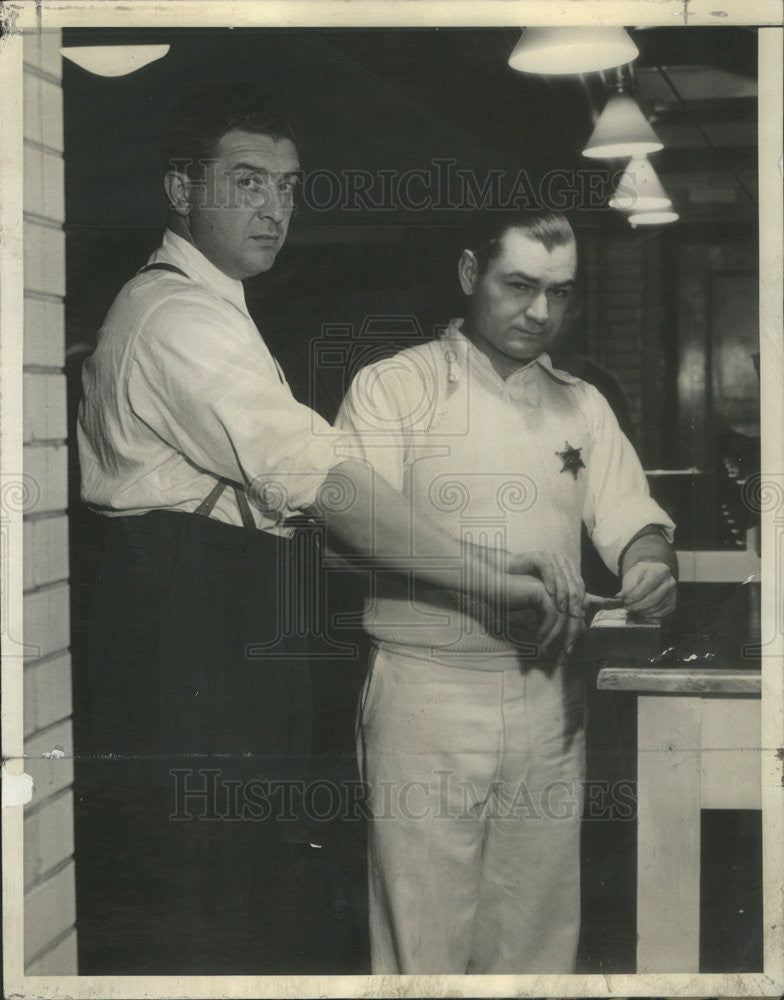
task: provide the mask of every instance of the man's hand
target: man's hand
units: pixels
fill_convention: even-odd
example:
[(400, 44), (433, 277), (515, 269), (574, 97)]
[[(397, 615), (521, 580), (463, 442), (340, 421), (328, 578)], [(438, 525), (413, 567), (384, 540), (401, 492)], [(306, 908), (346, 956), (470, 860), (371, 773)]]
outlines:
[[(575, 615), (559, 610), (547, 590), (543, 581), (517, 572), (508, 576), (508, 593), (509, 623), (514, 631), (532, 632), (532, 638), (539, 643), (541, 653), (545, 653), (559, 640), (568, 656), (583, 625), (581, 610)], [(515, 559), (515, 566), (519, 565)]]
[(581, 576), (569, 558), (553, 552), (535, 551), (510, 558), (507, 567), (510, 573), (530, 574), (539, 578), (559, 611), (575, 618), (582, 617), (585, 592), (585, 588)]
[(672, 613), (676, 605), (676, 583), (669, 566), (662, 562), (652, 561), (640, 561), (631, 566), (623, 575), (622, 588), (618, 595), (627, 611), (637, 616), (649, 618), (660, 618)]
[(584, 583), (569, 558), (554, 553), (539, 551), (513, 556), (503, 550), (480, 547), (463, 540), (462, 547), (482, 559), (504, 578), (504, 588), (506, 592), (507, 626), (511, 634), (538, 642), (543, 654), (560, 639), (566, 653), (570, 652), (583, 625)]

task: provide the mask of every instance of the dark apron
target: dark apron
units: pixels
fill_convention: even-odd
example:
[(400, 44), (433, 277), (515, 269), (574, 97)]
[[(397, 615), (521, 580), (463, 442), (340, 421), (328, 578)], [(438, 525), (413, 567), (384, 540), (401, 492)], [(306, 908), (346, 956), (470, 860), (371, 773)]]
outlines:
[(281, 579), (292, 574), (291, 543), (261, 531), (250, 532), (195, 515), (163, 511), (113, 521), (95, 590), (88, 643), (88, 681), (94, 755), (80, 766), (77, 860), (82, 969), (86, 973), (294, 972), (308, 962), (298, 946), (308, 939), (307, 867), (308, 833), (301, 816), (301, 789), (308, 776), (311, 707), (307, 638), (281, 635)]
[(294, 972), (308, 959), (297, 948), (308, 937), (305, 875), (309, 839), (300, 814), (301, 788), (308, 776), (311, 707), (307, 638), (281, 635), (281, 578), (292, 573), (291, 543), (261, 531), (250, 532), (195, 515), (164, 511), (113, 521), (95, 591), (88, 643), (88, 677), (94, 756), (80, 767), (80, 820), (76, 856), (80, 894), (79, 923), (83, 972), (92, 973)]
[[(291, 594), (301, 593), (297, 549), (290, 541), (248, 526), (232, 527), (202, 515), (165, 511), (113, 519), (94, 590), (87, 647), (86, 681), (92, 729), (87, 740), (93, 752), (77, 762), (76, 853), (80, 972), (84, 974), (273, 973), (308, 971), (307, 943), (313, 935), (308, 834), (302, 820), (298, 790), (308, 777), (311, 713), (308, 634), (287, 634)], [(207, 515), (219, 487), (201, 509)]]

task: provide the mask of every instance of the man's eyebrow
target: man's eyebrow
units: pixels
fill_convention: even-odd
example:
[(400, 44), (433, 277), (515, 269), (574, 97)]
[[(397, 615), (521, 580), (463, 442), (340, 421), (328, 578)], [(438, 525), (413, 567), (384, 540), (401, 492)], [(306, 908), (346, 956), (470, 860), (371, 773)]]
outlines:
[(298, 167), (292, 170), (284, 171), (275, 171), (263, 166), (256, 164), (244, 162), (240, 162), (229, 168), (233, 171), (238, 171), (245, 170), (266, 175), (272, 175), (286, 177), (299, 177), (303, 171)]
[[(527, 274), (522, 271), (516, 270), (514, 271), (507, 272), (506, 277), (510, 278), (514, 277), (519, 278), (532, 284), (540, 284), (540, 279)], [(575, 279), (568, 279), (562, 282), (555, 282), (549, 287), (555, 287), (559, 288), (563, 287), (572, 286), (575, 284)]]

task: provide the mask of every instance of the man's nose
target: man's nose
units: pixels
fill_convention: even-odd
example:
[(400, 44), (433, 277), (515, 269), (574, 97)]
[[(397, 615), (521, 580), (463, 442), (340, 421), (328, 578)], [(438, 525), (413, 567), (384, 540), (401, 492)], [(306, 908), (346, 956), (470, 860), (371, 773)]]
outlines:
[(286, 212), (286, 208), (284, 200), (286, 196), (275, 184), (269, 184), (265, 189), (265, 194), (258, 211), (261, 216), (269, 218), (278, 223), (282, 221)]
[(544, 291), (540, 291), (526, 309), (526, 315), (531, 319), (538, 323), (542, 324), (547, 321), (549, 314), (547, 296)]

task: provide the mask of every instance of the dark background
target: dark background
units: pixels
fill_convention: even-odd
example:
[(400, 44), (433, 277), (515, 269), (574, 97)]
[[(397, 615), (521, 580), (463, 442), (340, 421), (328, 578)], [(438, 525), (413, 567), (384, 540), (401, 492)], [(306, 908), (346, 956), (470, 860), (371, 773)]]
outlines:
[[(62, 44), (170, 43), (167, 57), (124, 78), (99, 78), (64, 60), (67, 275), (66, 320), (71, 421), (78, 401), (80, 368), (114, 295), (157, 245), (166, 214), (156, 155), (159, 128), (183, 86), (234, 77), (261, 83), (288, 108), (295, 125), (305, 171), (407, 171), (449, 160), (478, 179), (499, 168), (508, 180), (524, 169), (532, 204), (554, 170), (570, 172), (569, 191), (597, 191), (594, 204), (579, 195), (569, 207), (580, 243), (580, 300), (561, 344), (562, 363), (595, 380), (611, 398), (647, 469), (681, 473), (651, 477), (652, 490), (677, 521), (679, 548), (744, 548), (750, 519), (728, 468), (752, 474), (758, 461), (758, 404), (752, 354), (757, 351), (756, 33), (752, 28), (648, 28), (631, 32), (641, 52), (632, 69), (636, 96), (666, 147), (651, 158), (681, 217), (675, 225), (631, 230), (623, 216), (605, 207), (623, 161), (591, 161), (580, 155), (606, 99), (611, 72), (544, 78), (515, 73), (506, 64), (519, 32), (508, 29), (334, 30), (65, 30)], [(250, 310), (299, 398), (332, 418), (352, 370), (385, 352), (431, 335), (462, 309), (455, 271), (468, 205), (450, 208), (299, 206), (287, 242), (271, 272), (245, 283)], [(761, 969), (758, 815), (704, 815), (703, 971)], [(634, 822), (605, 817), (586, 822), (583, 835), (585, 915), (579, 965), (586, 971), (633, 971), (635, 945)], [(354, 831), (334, 848), (334, 942), (322, 942), (327, 971), (361, 971), (364, 961), (361, 832)], [(72, 449), (71, 502), (72, 601), (76, 757), (89, 726), (89, 709), (80, 698), (80, 667), (92, 569), (101, 544), (101, 524), (79, 504), (77, 450)], [(351, 735), (355, 696), (364, 671), (361, 659), (321, 666), (317, 680), (321, 709), (318, 750), (332, 775), (353, 774)], [(588, 779), (635, 780), (634, 698), (593, 692)], [(685, 587), (672, 636), (703, 633), (722, 600), (734, 601), (731, 586)], [(340, 347), (342, 362), (328, 367), (319, 351), (327, 339)], [(346, 580), (337, 604), (356, 605), (359, 590)]]

